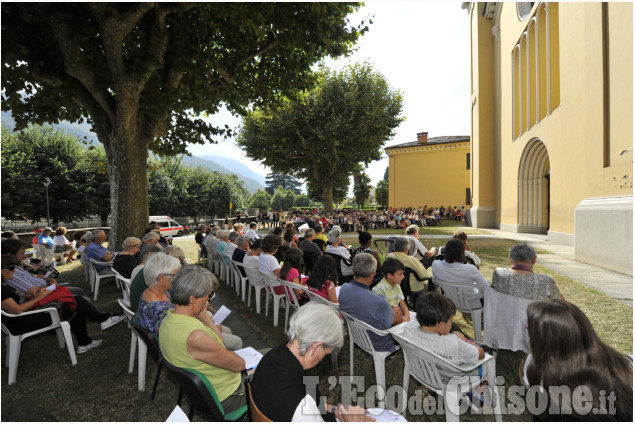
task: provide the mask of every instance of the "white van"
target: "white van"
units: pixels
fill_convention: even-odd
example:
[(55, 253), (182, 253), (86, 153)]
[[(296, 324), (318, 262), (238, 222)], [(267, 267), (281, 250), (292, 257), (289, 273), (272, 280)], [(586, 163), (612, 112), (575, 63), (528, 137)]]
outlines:
[(163, 236), (183, 236), (184, 228), (169, 217), (167, 216), (149, 216), (149, 222), (155, 221), (160, 227), (160, 234)]

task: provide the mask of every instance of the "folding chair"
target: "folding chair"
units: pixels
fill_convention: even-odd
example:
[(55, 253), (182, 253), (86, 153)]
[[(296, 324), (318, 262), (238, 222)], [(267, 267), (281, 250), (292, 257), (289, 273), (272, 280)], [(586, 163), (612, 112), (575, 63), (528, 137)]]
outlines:
[(468, 298), (474, 296), (474, 289), (482, 290), (479, 286), (472, 284), (462, 284), (446, 282), (442, 282), (435, 280), (435, 284), (440, 286), (446, 296), (453, 301), (458, 311), (471, 313), (475, 339), (478, 343), (482, 341), (482, 333), (481, 318), (483, 311), (483, 307), (472, 309)]
[[(475, 365), (467, 366), (458, 366), (451, 363), (432, 352), (426, 347), (419, 345), (403, 336), (403, 328), (396, 327), (391, 333), (395, 339), (400, 345), (404, 352), (405, 365), (403, 387), (407, 398), (410, 375), (412, 376), (424, 386), (436, 392), (439, 398), (444, 404), (447, 422), (458, 422), (460, 418), (460, 398), (471, 390), (478, 388), (483, 381), (487, 380), (490, 388), (493, 388), (492, 399), (496, 421), (501, 422), (501, 409), (498, 391), (496, 385), (495, 358), (488, 354)], [(477, 370), (482, 365), (483, 370), (487, 370), (487, 374), (478, 379)], [(454, 378), (474, 376), (477, 378), (459, 380)]]
[[(43, 309), (31, 311), (27, 311), (20, 314), (11, 314), (2, 310), (1, 330), (8, 336), (5, 338), (6, 346), (6, 366), (9, 368), (8, 385), (15, 384), (22, 341), (26, 338), (46, 332), (55, 329), (57, 336), (60, 349), (66, 344), (71, 360), (72, 366), (77, 363), (73, 340), (72, 339), (70, 325), (67, 321), (61, 321), (58, 313), (55, 308), (51, 307)], [(13, 334), (10, 328), (9, 322), (26, 318), (33, 315), (50, 316), (51, 324), (47, 326), (28, 332), (21, 334)]]

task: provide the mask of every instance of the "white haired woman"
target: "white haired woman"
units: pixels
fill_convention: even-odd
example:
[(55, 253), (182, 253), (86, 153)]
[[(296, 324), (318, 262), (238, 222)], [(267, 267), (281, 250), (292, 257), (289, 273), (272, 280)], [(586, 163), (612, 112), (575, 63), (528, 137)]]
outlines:
[(209, 270), (196, 266), (187, 266), (180, 271), (172, 281), (170, 288), (170, 294), (176, 308), (168, 311), (159, 328), (159, 340), (161, 351), (165, 359), (174, 366), (196, 370), (204, 375), (211, 383), (226, 414), (246, 405), (245, 392), (240, 373), (245, 367), (245, 360), (225, 347), (221, 330), (213, 323), (204, 323), (200, 318), (205, 315), (214, 286), (214, 276)]
[(509, 260), (512, 265), (508, 268), (496, 268), (492, 277), (492, 288), (501, 293), (510, 295), (521, 298), (536, 300), (544, 300), (549, 299), (553, 300), (564, 299), (559, 290), (553, 278), (547, 275), (533, 272), (533, 268), (536, 262), (537, 257), (536, 252), (532, 247), (525, 244), (519, 244), (514, 246), (510, 249)]
[(341, 257), (340, 262), (341, 271), (343, 277), (349, 279), (344, 279), (345, 282), (351, 279), (353, 274), (352, 265), (346, 264), (345, 260), (350, 262), (351, 255), (347, 248), (342, 241), (342, 231), (340, 227), (335, 225), (328, 234), (328, 238), (332, 245), (328, 245), (325, 251), (326, 254), (333, 254)]
[(344, 340), (342, 322), (337, 313), (332, 307), (318, 303), (310, 302), (298, 309), (291, 318), (287, 334), (289, 342), (272, 349), (261, 360), (251, 382), (254, 402), (261, 412), (274, 422), (292, 422), (296, 421), (311, 422), (334, 421), (374, 421), (365, 416), (365, 411), (361, 407), (334, 405), (317, 406), (321, 399), (317, 385), (314, 399), (304, 382), (305, 371), (317, 365), (324, 357), (343, 345)]

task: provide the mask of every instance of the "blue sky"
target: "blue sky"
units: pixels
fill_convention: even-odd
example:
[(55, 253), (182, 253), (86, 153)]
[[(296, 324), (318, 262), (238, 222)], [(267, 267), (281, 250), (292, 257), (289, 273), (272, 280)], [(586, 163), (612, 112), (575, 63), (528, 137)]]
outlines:
[[(370, 16), (373, 22), (368, 33), (358, 42), (358, 50), (349, 58), (325, 61), (326, 65), (333, 68), (340, 68), (352, 62), (369, 61), (377, 71), (383, 74), (394, 88), (401, 90), (404, 97), (404, 121), (397, 130), (394, 138), (385, 144), (389, 146), (416, 140), (416, 133), (427, 130), (429, 137), (470, 134), (470, 54), (469, 15), (461, 7), (461, 2), (449, 1), (442, 2), (400, 1), (385, 2), (379, 1), (370, 1), (351, 17), (352, 24)], [(258, 173), (265, 174), (270, 170), (247, 158), (231, 139), (215, 145), (190, 145), (190, 153), (200, 156), (208, 155), (234, 158)], [(384, 153), (382, 160), (372, 163), (367, 171), (374, 185), (382, 179), (389, 160)], [(227, 112), (222, 112), (210, 118), (218, 124), (227, 124), (235, 128), (239, 127), (241, 121)]]

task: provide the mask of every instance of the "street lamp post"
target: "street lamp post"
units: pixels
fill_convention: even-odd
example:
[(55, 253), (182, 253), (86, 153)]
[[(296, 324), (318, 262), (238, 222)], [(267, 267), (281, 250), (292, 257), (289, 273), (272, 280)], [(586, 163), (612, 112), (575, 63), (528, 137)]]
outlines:
[(46, 190), (46, 195), (47, 215), (47, 227), (50, 227), (50, 217), (49, 202), (48, 187), (51, 183), (51, 182), (50, 178), (46, 177), (45, 177), (42, 183), (44, 186)]

